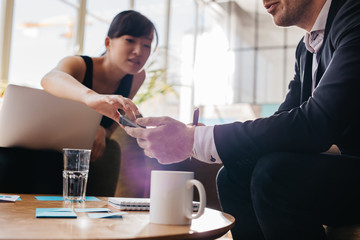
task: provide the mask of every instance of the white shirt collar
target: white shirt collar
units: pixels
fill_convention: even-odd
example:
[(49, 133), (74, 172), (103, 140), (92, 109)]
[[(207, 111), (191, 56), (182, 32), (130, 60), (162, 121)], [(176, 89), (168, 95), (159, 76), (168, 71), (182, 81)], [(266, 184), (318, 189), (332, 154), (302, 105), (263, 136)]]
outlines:
[(332, 0), (327, 0), (321, 10), (310, 32), (306, 32), (304, 39), (305, 47), (306, 45), (307, 50), (313, 53), (317, 53), (321, 48), (323, 43), (324, 34), (326, 26), (326, 23)]
[(324, 5), (315, 22), (310, 32), (316, 31), (320, 31), (325, 30), (327, 18), (328, 18), (328, 15), (330, 8), (332, 0), (327, 0)]

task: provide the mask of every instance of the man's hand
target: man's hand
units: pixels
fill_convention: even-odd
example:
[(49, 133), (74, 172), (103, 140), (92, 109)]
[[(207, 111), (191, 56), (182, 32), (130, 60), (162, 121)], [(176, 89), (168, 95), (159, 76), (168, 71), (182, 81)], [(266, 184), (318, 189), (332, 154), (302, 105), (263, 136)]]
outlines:
[(169, 164), (183, 161), (192, 155), (192, 151), (194, 140), (194, 133), (195, 127), (186, 125), (183, 123), (169, 117), (150, 117), (146, 118), (139, 118), (136, 122), (140, 125), (148, 128), (137, 128), (125, 127), (125, 131), (131, 136), (137, 139), (139, 146), (144, 149), (144, 152), (147, 156), (158, 159), (159, 163), (165, 164)]

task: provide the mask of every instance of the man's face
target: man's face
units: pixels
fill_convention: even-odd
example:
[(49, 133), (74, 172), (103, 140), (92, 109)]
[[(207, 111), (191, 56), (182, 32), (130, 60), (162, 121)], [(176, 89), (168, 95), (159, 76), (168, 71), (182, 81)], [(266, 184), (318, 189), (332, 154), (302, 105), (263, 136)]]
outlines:
[(263, 0), (263, 4), (266, 9), (273, 17), (275, 24), (279, 26), (296, 26), (303, 27), (303, 25), (307, 23), (309, 14), (311, 13), (312, 4), (314, 0)]

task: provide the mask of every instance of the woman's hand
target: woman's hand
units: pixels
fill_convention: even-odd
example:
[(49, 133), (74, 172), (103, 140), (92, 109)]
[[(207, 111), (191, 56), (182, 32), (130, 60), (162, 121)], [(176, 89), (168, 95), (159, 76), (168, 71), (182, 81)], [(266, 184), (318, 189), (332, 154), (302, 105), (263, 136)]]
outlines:
[(98, 130), (93, 143), (92, 145), (90, 161), (94, 161), (101, 157), (103, 155), (106, 145), (106, 131), (101, 125), (100, 127), (99, 125)]
[(119, 109), (124, 111), (129, 119), (133, 121), (137, 118), (135, 116), (140, 114), (140, 113), (137, 107), (131, 100), (120, 95), (109, 95), (99, 94), (93, 91), (90, 91), (87, 96), (85, 101), (87, 105), (91, 108), (104, 115), (112, 119), (116, 122), (118, 122), (120, 116)]

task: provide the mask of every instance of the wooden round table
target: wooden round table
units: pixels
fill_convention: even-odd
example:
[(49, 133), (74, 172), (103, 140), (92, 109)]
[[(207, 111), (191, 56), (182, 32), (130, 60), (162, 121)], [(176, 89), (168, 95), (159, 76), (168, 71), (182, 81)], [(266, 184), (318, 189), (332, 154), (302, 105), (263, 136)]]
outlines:
[[(67, 218), (36, 218), (35, 214), (36, 208), (55, 208), (68, 207), (70, 206), (62, 201), (40, 201), (34, 198), (35, 195), (23, 194), (19, 194), (22, 200), (14, 203), (0, 202), (0, 239), (215, 239), (220, 237), (226, 233), (233, 227), (235, 220), (231, 215), (212, 209), (206, 208), (204, 215), (197, 219), (193, 220), (191, 225), (184, 226), (162, 225), (149, 223), (149, 212), (145, 211), (127, 211), (123, 218), (109, 219), (94, 219), (89, 217), (87, 213), (76, 213), (78, 217), (73, 219)], [(112, 213), (120, 211), (108, 205), (107, 198), (99, 197), (100, 201), (89, 201), (79, 204), (80, 203), (73, 204), (73, 208), (110, 208)]]

